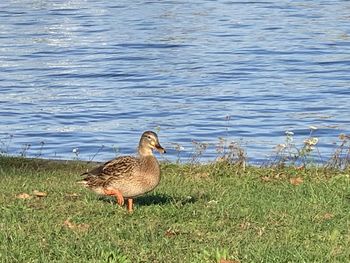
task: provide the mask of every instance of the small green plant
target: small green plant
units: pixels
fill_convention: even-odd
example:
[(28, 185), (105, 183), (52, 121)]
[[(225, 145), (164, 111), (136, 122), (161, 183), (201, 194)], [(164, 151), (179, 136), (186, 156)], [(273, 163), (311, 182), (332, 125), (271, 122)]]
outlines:
[(216, 146), (216, 150), (217, 154), (216, 162), (222, 162), (226, 163), (240, 167), (244, 170), (246, 166), (247, 158), (246, 151), (242, 148), (241, 143), (234, 141), (229, 141), (223, 137), (219, 137), (219, 142)]
[(228, 250), (224, 248), (217, 248), (215, 252), (215, 259), (217, 263), (220, 263), (222, 259), (227, 260), (228, 258)]
[(23, 144), (21, 149), (20, 156), (22, 157), (26, 157), (27, 155), (27, 153), (31, 147), (31, 144)]
[(340, 134), (338, 138), (339, 138), (340, 143), (337, 143), (337, 147), (334, 153), (327, 163), (326, 162), (325, 168), (328, 169), (332, 168), (333, 169), (349, 169), (350, 167), (350, 135), (346, 134)]
[(122, 255), (120, 251), (118, 250), (115, 251), (101, 252), (101, 256), (102, 262), (113, 263), (131, 263), (131, 262), (126, 256)]
[(8, 154), (9, 152), (9, 147), (12, 141), (13, 137), (13, 135), (9, 135), (4, 138), (0, 139), (0, 154)]
[(72, 151), (73, 155), (74, 153), (74, 158), (72, 159), (76, 160), (79, 160), (79, 156), (80, 152), (79, 148), (73, 148)]
[(197, 164), (199, 163), (201, 158), (205, 152), (208, 148), (209, 144), (208, 143), (204, 143), (193, 140), (192, 139), (192, 143), (194, 150), (194, 151), (191, 157), (190, 163), (193, 164)]
[(38, 151), (38, 154), (34, 157), (38, 158), (42, 156), (42, 153), (45, 143), (46, 142), (42, 141), (40, 143), (40, 147)]
[(229, 260), (229, 254), (228, 249), (224, 248), (220, 248), (216, 247), (218, 248), (207, 250), (203, 250), (198, 259), (196, 260), (199, 262), (210, 262), (214, 263), (229, 262), (238, 262), (240, 261), (235, 261)]
[(185, 149), (181, 144), (177, 143), (172, 143), (177, 156), (176, 163), (180, 163), (181, 159), (181, 152)]
[(317, 137), (313, 137), (313, 132), (318, 129), (313, 126), (309, 126), (310, 132), (308, 137), (302, 141), (304, 142), (301, 145), (296, 143), (295, 144), (294, 136), (294, 132), (290, 131), (285, 132), (286, 137), (285, 138), (285, 143), (279, 144), (275, 147), (276, 151), (273, 159), (268, 162), (268, 166), (280, 167), (284, 167), (288, 165), (300, 167), (301, 166), (305, 167), (307, 165), (316, 163), (314, 157), (315, 159), (315, 151), (317, 152), (317, 156), (321, 159), (321, 156), (318, 148), (317, 147), (319, 140)]
[(94, 158), (102, 151), (105, 146), (103, 145), (101, 145), (101, 146), (94, 155), (90, 158), (89, 163), (92, 162), (93, 162)]

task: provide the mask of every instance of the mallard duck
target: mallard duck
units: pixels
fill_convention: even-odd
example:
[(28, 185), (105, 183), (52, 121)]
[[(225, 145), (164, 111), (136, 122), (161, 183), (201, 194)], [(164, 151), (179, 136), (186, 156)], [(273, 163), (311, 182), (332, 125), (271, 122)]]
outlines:
[(115, 196), (118, 203), (121, 207), (124, 203), (124, 198), (127, 198), (127, 208), (130, 213), (133, 209), (133, 198), (144, 194), (151, 191), (159, 184), (160, 178), (160, 169), (159, 164), (153, 153), (154, 148), (161, 153), (166, 153), (165, 149), (160, 145), (157, 134), (151, 131), (147, 131), (143, 133), (139, 142), (137, 157), (129, 156), (121, 156), (107, 162), (102, 165), (82, 174), (85, 178), (79, 182), (88, 188), (101, 195)]

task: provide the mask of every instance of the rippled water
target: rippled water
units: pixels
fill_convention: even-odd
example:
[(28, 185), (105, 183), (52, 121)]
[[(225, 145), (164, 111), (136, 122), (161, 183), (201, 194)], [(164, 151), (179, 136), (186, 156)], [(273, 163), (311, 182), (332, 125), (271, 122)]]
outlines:
[(241, 142), (252, 162), (261, 162), (273, 153), (275, 144), (284, 143), (286, 130), (294, 131), (297, 143), (309, 135), (310, 124), (318, 128), (313, 135), (319, 138), (319, 150), (324, 157), (331, 153), (338, 135), (350, 132), (350, 1), (90, 1), (79, 0), (63, 1), (16, 1), (5, 0), (0, 2), (0, 150), (15, 154), (22, 153), (27, 143), (31, 145), (26, 155), (70, 159), (76, 157), (72, 150), (79, 147), (79, 158), (101, 160), (112, 158), (116, 153), (133, 153), (142, 130), (160, 130), (160, 140), (169, 151), (167, 159), (177, 160), (176, 144), (181, 145), (181, 158), (185, 161), (193, 150), (192, 140), (211, 144), (203, 158), (212, 159), (216, 154), (215, 145), (220, 137)]

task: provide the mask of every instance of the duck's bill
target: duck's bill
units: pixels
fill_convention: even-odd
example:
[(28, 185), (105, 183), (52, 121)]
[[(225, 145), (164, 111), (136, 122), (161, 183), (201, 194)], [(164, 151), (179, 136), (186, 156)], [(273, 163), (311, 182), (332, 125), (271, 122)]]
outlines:
[(162, 146), (158, 144), (158, 145), (155, 146), (156, 150), (161, 153), (163, 154), (167, 152), (166, 151)]

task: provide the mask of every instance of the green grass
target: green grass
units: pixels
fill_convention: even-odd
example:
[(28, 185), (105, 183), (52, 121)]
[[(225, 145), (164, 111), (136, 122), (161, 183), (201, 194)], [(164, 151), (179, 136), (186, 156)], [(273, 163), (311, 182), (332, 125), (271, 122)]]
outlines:
[[(325, 171), (320, 168), (313, 168), (302, 170), (287, 168), (277, 170), (249, 167), (244, 170), (223, 164), (197, 166), (166, 164), (162, 165), (163, 177), (160, 185), (155, 191), (136, 200), (134, 213), (130, 214), (123, 208), (118, 207), (113, 199), (100, 197), (76, 184), (80, 174), (87, 168), (87, 164), (76, 162), (54, 162), (5, 157), (0, 157), (0, 262), (215, 262), (224, 259), (240, 262), (350, 262), (350, 186), (349, 171)], [(29, 199), (20, 199), (15, 196), (21, 193), (26, 193), (32, 196), (34, 190), (46, 192), (48, 197), (33, 197)], [(292, 184), (289, 178), (302, 178), (303, 182), (299, 185)]]

